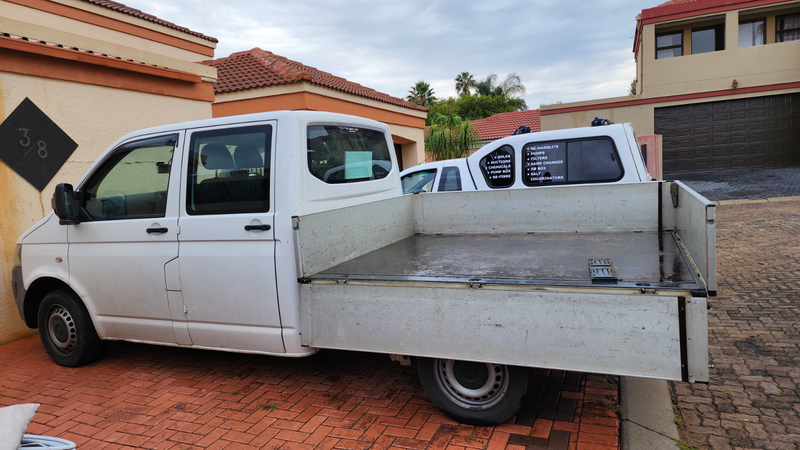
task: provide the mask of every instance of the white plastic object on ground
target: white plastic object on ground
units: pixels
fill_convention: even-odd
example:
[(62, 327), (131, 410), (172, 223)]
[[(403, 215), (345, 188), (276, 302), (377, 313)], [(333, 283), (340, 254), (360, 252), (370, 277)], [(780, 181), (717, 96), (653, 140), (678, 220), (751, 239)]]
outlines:
[(52, 437), (25, 434), (21, 441), (20, 449), (37, 449), (44, 448), (52, 450), (71, 450), (76, 449), (76, 444), (70, 441), (63, 439)]

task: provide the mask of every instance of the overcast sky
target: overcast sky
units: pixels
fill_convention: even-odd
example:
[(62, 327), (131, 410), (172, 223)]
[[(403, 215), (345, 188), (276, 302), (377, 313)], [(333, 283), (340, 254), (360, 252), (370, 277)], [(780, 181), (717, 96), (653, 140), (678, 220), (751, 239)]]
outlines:
[(405, 98), (414, 83), (423, 79), (431, 84), (437, 97), (455, 96), (454, 79), (461, 71), (468, 71), (478, 79), (495, 72), (501, 81), (510, 71), (519, 74), (527, 89), (526, 102), (531, 110), (548, 103), (578, 101), (626, 95), (636, 72), (632, 50), (636, 14), (664, 1), (610, 0), (599, 2), (567, 0), (491, 0), (479, 2), (450, 0), (257, 0), (120, 0), (127, 5), (220, 40), (215, 52), (216, 59), (257, 47), (347, 79), (393, 96)]

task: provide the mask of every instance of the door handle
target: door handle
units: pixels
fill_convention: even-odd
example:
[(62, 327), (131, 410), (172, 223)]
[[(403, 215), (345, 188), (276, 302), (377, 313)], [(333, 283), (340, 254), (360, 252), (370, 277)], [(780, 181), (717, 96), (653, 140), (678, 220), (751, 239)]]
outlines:
[(271, 229), (271, 226), (268, 224), (264, 224), (260, 225), (247, 225), (243, 228), (247, 231), (266, 231)]
[(168, 228), (164, 227), (159, 227), (155, 228), (147, 228), (146, 231), (148, 233), (166, 233), (168, 232)]

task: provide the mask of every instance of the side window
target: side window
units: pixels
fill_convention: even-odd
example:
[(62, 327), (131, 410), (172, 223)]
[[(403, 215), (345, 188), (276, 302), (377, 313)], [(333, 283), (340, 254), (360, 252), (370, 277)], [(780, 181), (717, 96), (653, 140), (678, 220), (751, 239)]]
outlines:
[(458, 167), (452, 166), (450, 167), (444, 167), (442, 170), (442, 174), (438, 188), (438, 191), (462, 191), (460, 172)]
[(99, 221), (124, 219), (164, 217), (166, 212), (167, 191), (173, 152), (178, 139), (178, 134), (137, 141), (125, 144), (116, 149), (114, 153), (92, 176), (82, 188), (83, 194), (81, 215), (83, 221)]
[(270, 208), (269, 200), (272, 129), (270, 125), (255, 126), (207, 131), (193, 133), (190, 142), (186, 204), (186, 212), (190, 215), (198, 215), (267, 212)]
[(524, 184), (531, 187), (540, 186), (544, 183), (562, 184), (573, 183), (600, 182), (607, 182), (619, 180), (624, 175), (619, 159), (612, 141), (606, 137), (572, 141), (527, 143), (523, 148), (523, 158), (525, 170), (523, 177)]
[(594, 182), (616, 181), (622, 177), (623, 172), (613, 144), (608, 138), (569, 142), (567, 147), (568, 173), (568, 182), (583, 182), (587, 181)]
[(349, 183), (381, 179), (387, 176), (391, 169), (392, 165), (386, 138), (382, 131), (352, 126), (330, 125), (315, 125), (307, 127), (307, 149), (308, 169), (313, 176), (326, 183), (333, 184)]
[(401, 180), (403, 192), (404, 194), (425, 192), (426, 193), (433, 191), (433, 186), (437, 171), (434, 169), (432, 170), (425, 170), (412, 173), (403, 176)]
[(514, 182), (514, 149), (509, 145), (504, 145), (483, 157), (480, 161), (480, 165), (481, 171), (487, 184), (491, 188), (506, 188), (511, 186)]

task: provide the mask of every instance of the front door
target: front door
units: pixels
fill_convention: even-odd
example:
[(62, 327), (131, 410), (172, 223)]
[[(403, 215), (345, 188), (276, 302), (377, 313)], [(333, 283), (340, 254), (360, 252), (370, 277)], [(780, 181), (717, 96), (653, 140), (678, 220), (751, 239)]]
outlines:
[(274, 205), (272, 198), (271, 173), (275, 122), (264, 122), (257, 125), (193, 130), (188, 133), (184, 161), (184, 190), (182, 194), (179, 242), (179, 261), (180, 283), (190, 337), (193, 345), (197, 346), (278, 353), (284, 352), (279, 314), (275, 268)]
[(82, 298), (92, 313), (100, 337), (126, 339), (175, 344), (175, 340), (165, 284), (165, 263), (178, 257), (177, 229), (180, 180), (180, 166), (172, 163), (174, 150), (182, 142), (182, 132), (136, 140), (121, 145), (102, 163), (79, 189), (81, 196), (79, 201), (81, 222), (68, 228), (70, 284)]

